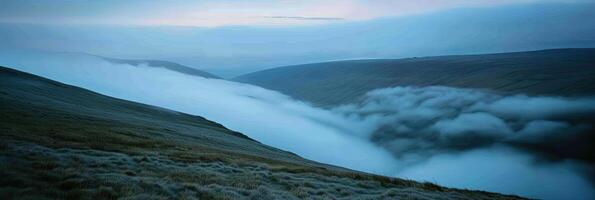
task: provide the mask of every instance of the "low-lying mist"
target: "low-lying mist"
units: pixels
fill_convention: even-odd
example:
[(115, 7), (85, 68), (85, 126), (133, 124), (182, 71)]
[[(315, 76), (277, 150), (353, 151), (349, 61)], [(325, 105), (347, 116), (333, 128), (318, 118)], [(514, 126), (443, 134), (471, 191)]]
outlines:
[(336, 128), (324, 124), (319, 121), (337, 124), (350, 124), (340, 117), (327, 111), (311, 107), (304, 103), (292, 100), (288, 97), (279, 93), (254, 86), (217, 79), (209, 79), (180, 73), (161, 68), (128, 65), (112, 63), (96, 57), (76, 54), (49, 54), (20, 52), (12, 54), (7, 53), (3, 54), (0, 64), (69, 84), (78, 86), (107, 95), (201, 116), (224, 125), (229, 128), (243, 133), (265, 144), (293, 152), (312, 160), (379, 174), (390, 174), (396, 165), (389, 152), (363, 139), (342, 132)]
[(359, 136), (366, 138), (388, 150), (400, 161), (396, 176), (436, 182), (447, 185), (465, 188), (480, 188), (493, 191), (512, 192), (529, 196), (548, 199), (588, 199), (593, 197), (593, 185), (595, 181), (593, 168), (595, 139), (593, 136), (595, 120), (595, 97), (572, 98), (564, 97), (531, 97), (524, 95), (503, 95), (492, 91), (434, 86), (432, 87), (399, 87), (379, 89), (368, 92), (359, 103), (335, 107), (333, 111), (353, 121), (363, 122), (369, 128)]
[(215, 79), (209, 79), (180, 73), (161, 68), (116, 64), (91, 56), (72, 54), (52, 54), (29, 52), (4, 51), (0, 55), (0, 65), (6, 66), (91, 90), (114, 97), (130, 100), (206, 117), (268, 145), (294, 152), (308, 159), (373, 173), (433, 182), (447, 186), (485, 190), (548, 199), (591, 199), (595, 197), (593, 182), (593, 136), (592, 132), (595, 113), (595, 98), (532, 97), (521, 95), (505, 95), (483, 90), (440, 87), (397, 87), (371, 91), (358, 103), (340, 106), (329, 110), (313, 107), (306, 103), (294, 100), (277, 92), (250, 85)]
[(437, 152), (457, 152), (503, 144), (534, 153), (545, 161), (558, 161), (568, 159), (574, 159), (593, 163), (595, 156), (591, 153), (595, 143), (592, 132), (595, 121), (595, 98), (591, 97), (574, 98), (554, 97), (531, 97), (523, 95), (506, 96), (487, 91), (434, 86), (432, 87), (400, 87), (380, 89), (369, 92), (360, 103), (340, 106), (332, 110), (354, 121), (364, 121), (370, 128), (363, 136), (390, 150), (398, 157), (412, 157), (421, 158), (433, 155)]

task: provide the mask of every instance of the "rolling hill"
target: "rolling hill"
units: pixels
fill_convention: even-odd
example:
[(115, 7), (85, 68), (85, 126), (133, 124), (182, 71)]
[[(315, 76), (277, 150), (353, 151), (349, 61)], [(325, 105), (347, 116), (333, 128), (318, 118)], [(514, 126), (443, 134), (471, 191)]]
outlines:
[(353, 102), (370, 90), (381, 88), (399, 86), (423, 86), (438, 85), (468, 88), (482, 88), (489, 89), (504, 93), (523, 93), (531, 95), (557, 95), (572, 96), (595, 95), (595, 49), (554, 49), (537, 51), (475, 55), (444, 56), (407, 58), (403, 59), (380, 59), (339, 61), (289, 66), (260, 71), (240, 76), (231, 80), (252, 84), (284, 93), (298, 99), (310, 102), (316, 105), (324, 107)]
[(8, 68), (0, 67), (0, 178), (0, 196), (7, 199), (210, 199), (348, 199), (356, 198), (371, 199), (394, 199), (398, 198), (419, 199), (515, 199), (520, 197), (484, 192), (444, 188), (431, 183), (422, 183), (368, 174), (306, 160), (294, 154), (264, 145), (240, 133), (230, 130), (219, 124), (200, 117), (161, 108), (113, 98), (86, 90)]
[(203, 77), (208, 78), (221, 79), (220, 77), (207, 72), (190, 67), (169, 61), (157, 60), (132, 59), (121, 59), (96, 56), (110, 62), (114, 63), (123, 64), (127, 64), (136, 66), (145, 65), (151, 67), (162, 67), (174, 71), (191, 75)]

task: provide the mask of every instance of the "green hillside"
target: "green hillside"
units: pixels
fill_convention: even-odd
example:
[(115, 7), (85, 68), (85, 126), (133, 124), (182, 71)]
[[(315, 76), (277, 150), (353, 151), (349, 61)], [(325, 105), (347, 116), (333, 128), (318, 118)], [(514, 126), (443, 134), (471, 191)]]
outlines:
[(524, 93), (532, 95), (561, 95), (570, 96), (595, 95), (595, 49), (555, 49), (538, 51), (476, 55), (447, 56), (391, 59), (352, 60), (309, 64), (281, 67), (252, 73), (234, 78), (235, 81), (257, 85), (266, 88), (279, 91), (298, 99), (308, 101), (320, 106), (330, 106), (357, 101), (360, 96), (373, 89), (398, 86), (423, 86), (438, 85), (468, 88), (483, 88), (505, 93)]

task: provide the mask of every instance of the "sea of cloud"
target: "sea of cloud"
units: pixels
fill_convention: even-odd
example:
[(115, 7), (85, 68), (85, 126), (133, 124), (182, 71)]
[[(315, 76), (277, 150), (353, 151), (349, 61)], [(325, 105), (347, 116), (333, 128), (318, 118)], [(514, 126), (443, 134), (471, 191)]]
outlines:
[(594, 152), (595, 97), (558, 97), (544, 96), (506, 95), (487, 90), (454, 88), (438, 86), (430, 87), (398, 87), (378, 89), (368, 92), (361, 102), (335, 107), (332, 112), (342, 115), (350, 120), (365, 123), (366, 129), (358, 135), (390, 151), (400, 161), (396, 176), (429, 181), (456, 187), (483, 189), (492, 191), (511, 192), (528, 196), (549, 199), (588, 199), (593, 197), (594, 172), (593, 168)]
[(556, 199), (564, 198), (587, 199), (595, 197), (592, 166), (593, 158), (589, 151), (593, 148), (592, 126), (595, 113), (595, 98), (533, 97), (521, 95), (504, 95), (482, 90), (439, 87), (396, 87), (370, 91), (361, 102), (336, 107), (328, 110), (314, 107), (306, 103), (294, 100), (282, 94), (255, 86), (216, 79), (209, 79), (144, 65), (137, 66), (112, 63), (97, 57), (75, 54), (55, 54), (3, 50), (0, 55), (0, 65), (13, 68), (115, 97), (135, 101), (202, 116), (245, 134), (265, 144), (293, 152), (308, 159), (373, 173), (435, 182), (442, 185), (517, 194), (530, 197)]
[(362, 121), (368, 124), (365, 132), (361, 135), (390, 150), (397, 156), (406, 156), (410, 154), (433, 155), (437, 152), (449, 151), (455, 152), (492, 146), (498, 144), (503, 144), (539, 154), (543, 159), (554, 160), (575, 159), (592, 162), (594, 157), (587, 149), (592, 149), (594, 144), (592, 130), (595, 123), (595, 97), (582, 97), (578, 98), (541, 96), (532, 97), (524, 95), (502, 95), (488, 90), (454, 88), (438, 86), (429, 87), (399, 87), (379, 89), (368, 92), (362, 102), (335, 107), (332, 111), (354, 121)]

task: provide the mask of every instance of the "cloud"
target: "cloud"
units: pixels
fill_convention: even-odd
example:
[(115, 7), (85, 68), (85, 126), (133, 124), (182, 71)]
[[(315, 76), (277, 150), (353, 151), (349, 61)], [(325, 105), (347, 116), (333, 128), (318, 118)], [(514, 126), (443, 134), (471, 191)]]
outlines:
[(461, 154), (442, 154), (434, 156), (429, 161), (406, 169), (398, 174), (398, 176), (413, 179), (440, 183), (459, 188), (470, 188), (505, 193), (522, 194), (528, 197), (547, 199), (595, 199), (595, 193), (592, 185), (583, 178), (581, 174), (575, 172), (576, 167), (589, 167), (582, 164), (565, 162), (548, 165), (534, 165), (531, 156), (505, 147), (495, 147), (493, 148), (469, 151)]
[(293, 152), (308, 159), (372, 173), (390, 175), (397, 164), (390, 153), (366, 140), (349, 134), (345, 134), (329, 124), (348, 124), (341, 118), (327, 111), (311, 107), (304, 103), (293, 100), (279, 93), (254, 86), (216, 79), (210, 79), (188, 75), (160, 68), (115, 64), (96, 57), (76, 54), (46, 54), (17, 52), (13, 54), (4, 52), (0, 58), (0, 65), (8, 66), (65, 83), (78, 86), (111, 96), (202, 116), (222, 124), (233, 130), (241, 132), (265, 144)]
[(345, 18), (331, 17), (311, 17), (293, 16), (266, 16), (263, 18), (278, 19), (296, 20), (345, 20)]
[(508, 135), (512, 133), (512, 130), (507, 126), (503, 120), (492, 115), (485, 113), (464, 113), (451, 120), (449, 119), (444, 120), (438, 122), (432, 126), (439, 134), (444, 135), (452, 135), (470, 133), (493, 134), (500, 137), (500, 134), (504, 134)]
[[(518, 133), (517, 137), (521, 140), (525, 139), (531, 141), (535, 139), (540, 138), (546, 137), (553, 134), (562, 134), (564, 130), (568, 130), (571, 125), (566, 122), (562, 122), (543, 120), (535, 120), (537, 121), (532, 121), (526, 124)], [(567, 134), (569, 133), (564, 133)]]
[(85, 88), (111, 96), (153, 105), (202, 116), (245, 134), (265, 144), (294, 152), (308, 159), (373, 173), (435, 182), (442, 185), (517, 194), (537, 198), (584, 198), (593, 196), (593, 155), (593, 119), (595, 98), (532, 97), (521, 95), (506, 96), (483, 90), (440, 87), (401, 87), (387, 88), (370, 91), (360, 103), (340, 106), (331, 110), (320, 109), (292, 99), (280, 93), (249, 85), (216, 79), (209, 79), (183, 74), (165, 69), (137, 65), (115, 64), (95, 57), (72, 54), (53, 54), (7, 51), (0, 51), (0, 65), (7, 66)]
[[(368, 131), (367, 138), (389, 149), (398, 156), (405, 154), (417, 154), (431, 156), (437, 151), (464, 151), (486, 147), (497, 144), (505, 144), (535, 153), (543, 158), (558, 160), (577, 159), (592, 163), (595, 159), (588, 150), (594, 146), (593, 135), (595, 120), (595, 97), (574, 98), (554, 97), (531, 97), (524, 95), (506, 96), (483, 90), (433, 86), (431, 87), (399, 87), (380, 89), (368, 92), (361, 103), (340, 106), (332, 110), (338, 114), (370, 124), (375, 130)], [(408, 140), (427, 145), (405, 149), (392, 147), (396, 141), (399, 146), (404, 138)]]
[(595, 97), (570, 98), (566, 97), (532, 97), (524, 95), (503, 95), (487, 90), (453, 88), (437, 86), (429, 87), (398, 87), (379, 89), (368, 92), (360, 102), (336, 107), (332, 111), (355, 121), (368, 128), (364, 134), (360, 132), (358, 136), (366, 138), (390, 151), (400, 161), (396, 173), (400, 177), (407, 177), (417, 180), (424, 180), (455, 187), (471, 188), (525, 195), (529, 197), (549, 199), (588, 199), (594, 195), (594, 173), (591, 166), (595, 160), (593, 153), (595, 144)]
[(571, 104), (568, 99), (553, 97), (538, 97), (538, 98), (521, 95), (505, 98), (504, 98), (492, 103), (485, 105), (477, 105), (479, 110), (485, 110), (500, 116), (513, 119), (522, 120), (548, 119), (549, 118), (563, 117), (578, 116), (592, 114), (595, 109), (595, 105), (593, 99), (573, 99)]

